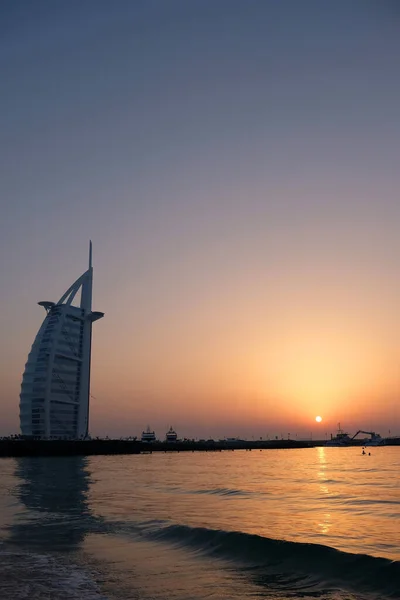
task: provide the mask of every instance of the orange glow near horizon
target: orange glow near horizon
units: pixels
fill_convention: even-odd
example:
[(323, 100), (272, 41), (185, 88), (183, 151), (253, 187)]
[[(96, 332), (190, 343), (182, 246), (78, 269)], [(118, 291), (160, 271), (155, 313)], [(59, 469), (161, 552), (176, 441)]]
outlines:
[[(211, 312), (205, 305), (201, 314), (186, 307), (187, 314), (180, 312), (181, 323), (156, 323), (141, 334), (140, 343), (132, 345), (129, 328), (120, 334), (122, 352), (117, 356), (106, 353), (107, 331), (99, 325), (95, 334), (93, 382), (94, 389), (101, 389), (104, 403), (98, 423), (105, 418), (109, 396), (127, 417), (136, 432), (149, 421), (155, 429), (171, 423), (189, 435), (207, 435), (217, 431), (219, 435), (276, 435), (297, 432), (301, 435), (310, 435), (310, 417), (314, 422), (315, 436), (336, 431), (338, 421), (349, 430), (372, 426), (386, 434), (391, 421), (399, 417), (397, 398), (398, 383), (396, 355), (397, 350), (390, 337), (384, 337), (382, 329), (361, 327), (360, 313), (353, 318), (343, 310), (334, 316), (328, 314), (324, 325), (323, 315), (292, 308), (290, 316), (279, 313), (277, 306), (264, 324), (256, 328), (263, 307), (248, 307), (241, 300), (237, 305), (233, 299), (222, 313), (216, 301)], [(316, 423), (315, 416), (324, 414), (323, 423)], [(96, 420), (94, 406), (91, 413)], [(392, 355), (392, 363), (386, 359)]]
[[(268, 311), (265, 305), (266, 290), (254, 283), (249, 294), (230, 295), (230, 282), (214, 287), (211, 302), (205, 289), (202, 293), (203, 302), (187, 293), (184, 301), (175, 293), (176, 307), (159, 305), (157, 314), (151, 304), (137, 302), (137, 313), (131, 314), (131, 299), (135, 293), (134, 283), (127, 286), (116, 311), (113, 292), (106, 284), (104, 275), (99, 268), (95, 288), (95, 307), (105, 311), (105, 318), (95, 326), (93, 335), (91, 429), (94, 434), (139, 434), (148, 422), (160, 436), (171, 424), (184, 436), (263, 435), (322, 436), (336, 431), (338, 421), (345, 430), (372, 429), (386, 436), (389, 429), (399, 434), (399, 390), (397, 333), (384, 325), (380, 311), (344, 305), (340, 300), (340, 289), (334, 299), (337, 309), (335, 313), (317, 306), (300, 298), (297, 289), (297, 303), (289, 304), (286, 298), (292, 298), (290, 279), (282, 280), (269, 296)], [(42, 317), (38, 307), (32, 306), (31, 330), (14, 331), (14, 340), (18, 341), (18, 356), (8, 358), (13, 384), (2, 389), (8, 398), (9, 414), (15, 414), (13, 432), (18, 428), (18, 400), (20, 377), (27, 352)], [(315, 422), (315, 415), (323, 415), (323, 423)]]

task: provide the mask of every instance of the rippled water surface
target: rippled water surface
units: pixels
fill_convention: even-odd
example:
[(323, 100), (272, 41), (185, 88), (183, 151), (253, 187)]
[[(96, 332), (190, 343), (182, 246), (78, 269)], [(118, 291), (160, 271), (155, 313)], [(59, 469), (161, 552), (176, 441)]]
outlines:
[(400, 598), (400, 447), (371, 448), (371, 456), (362, 456), (360, 448), (321, 448), (298, 450), (240, 451), (215, 453), (159, 453), (135, 456), (1, 459), (0, 464), (1, 481), (0, 498), (0, 598), (42, 600), (199, 599), (269, 598), (274, 599), (325, 598), (330, 600)]

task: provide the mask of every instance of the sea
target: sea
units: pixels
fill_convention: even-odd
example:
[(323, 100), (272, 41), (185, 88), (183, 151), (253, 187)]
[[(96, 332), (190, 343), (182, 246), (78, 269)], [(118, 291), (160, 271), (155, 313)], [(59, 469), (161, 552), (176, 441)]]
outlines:
[(373, 447), (364, 456), (360, 447), (339, 448), (319, 447), (303, 449), (208, 452), (157, 452), (139, 455), (0, 459), (0, 600), (157, 600), (252, 599), (295, 600), (314, 599), (339, 600), (400, 599), (400, 447)]

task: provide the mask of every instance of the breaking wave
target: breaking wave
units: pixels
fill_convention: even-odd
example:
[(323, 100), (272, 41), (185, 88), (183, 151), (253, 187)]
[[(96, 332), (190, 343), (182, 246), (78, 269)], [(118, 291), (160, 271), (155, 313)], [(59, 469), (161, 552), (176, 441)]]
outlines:
[(324, 545), (276, 540), (256, 535), (233, 531), (215, 530), (199, 527), (191, 527), (183, 525), (170, 525), (162, 527), (147, 529), (146, 536), (155, 541), (161, 541), (191, 548), (207, 555), (239, 563), (260, 584), (271, 587), (296, 588), (298, 593), (300, 587), (305, 585), (309, 589), (333, 589), (366, 594), (370, 597), (400, 599), (400, 562), (366, 555), (343, 552)]

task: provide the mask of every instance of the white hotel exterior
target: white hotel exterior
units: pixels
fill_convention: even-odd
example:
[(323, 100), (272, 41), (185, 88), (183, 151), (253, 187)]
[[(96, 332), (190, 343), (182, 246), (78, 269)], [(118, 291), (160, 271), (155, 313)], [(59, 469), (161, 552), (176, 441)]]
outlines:
[[(22, 434), (47, 439), (61, 438), (74, 439), (82, 439), (88, 436), (92, 323), (105, 315), (100, 312), (92, 312), (92, 286), (93, 282), (92, 245), (90, 241), (89, 260), (89, 268), (68, 289), (57, 303), (44, 301), (38, 303), (45, 308), (47, 314), (37, 334), (28, 357), (22, 381), (20, 397), (20, 426)], [(73, 306), (72, 303), (79, 290), (81, 290), (80, 306)]]

